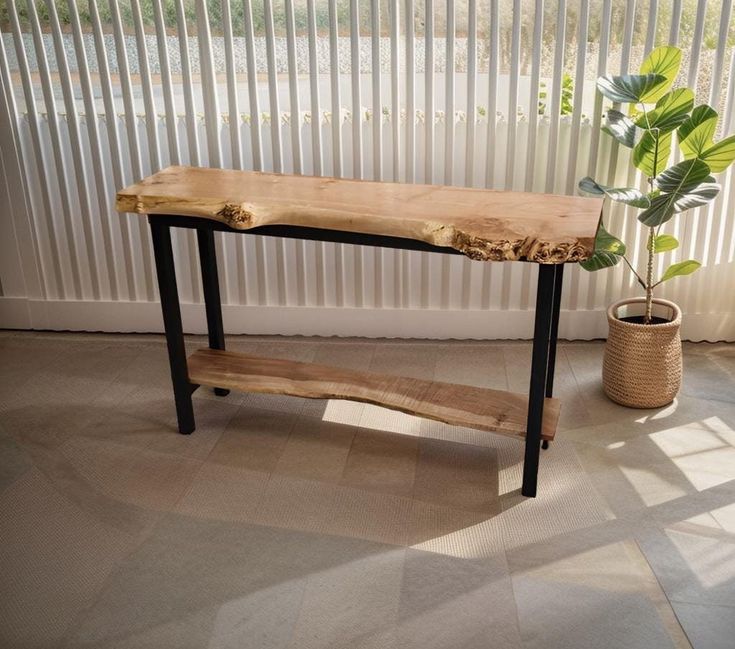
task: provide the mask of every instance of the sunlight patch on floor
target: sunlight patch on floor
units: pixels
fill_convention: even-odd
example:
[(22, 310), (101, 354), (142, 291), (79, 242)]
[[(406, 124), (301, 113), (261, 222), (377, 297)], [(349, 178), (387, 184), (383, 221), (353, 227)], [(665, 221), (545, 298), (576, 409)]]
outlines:
[(648, 436), (664, 454), (671, 459), (688, 481), (699, 491), (713, 487), (735, 479), (735, 447), (731, 446), (720, 434), (706, 430), (690, 428), (678, 428), (654, 433)]
[(686, 495), (687, 491), (682, 487), (673, 484), (666, 478), (658, 474), (655, 468), (649, 469), (642, 469), (634, 467), (621, 466), (620, 470), (646, 506), (650, 507), (665, 503)]

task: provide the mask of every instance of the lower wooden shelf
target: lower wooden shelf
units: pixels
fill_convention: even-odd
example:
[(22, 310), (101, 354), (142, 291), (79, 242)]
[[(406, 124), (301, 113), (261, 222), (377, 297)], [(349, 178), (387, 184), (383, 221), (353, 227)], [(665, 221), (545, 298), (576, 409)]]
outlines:
[[(232, 389), (247, 392), (269, 393), (323, 399), (342, 399), (365, 402), (442, 422), (521, 438), (525, 437), (528, 400), (526, 395), (504, 391), (361, 371), (287, 360), (265, 358), (227, 351), (202, 349), (191, 355), (188, 360), (189, 380), (195, 384)], [(546, 398), (541, 439), (554, 440), (561, 402), (553, 398)]]

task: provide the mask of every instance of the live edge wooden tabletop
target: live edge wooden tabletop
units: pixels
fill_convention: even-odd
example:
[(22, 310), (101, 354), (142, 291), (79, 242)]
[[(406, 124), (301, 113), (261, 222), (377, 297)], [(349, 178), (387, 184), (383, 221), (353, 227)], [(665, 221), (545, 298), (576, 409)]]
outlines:
[(486, 261), (521, 260), (552, 264), (581, 261), (591, 256), (602, 207), (601, 199), (544, 194), (429, 185), (388, 183), (179, 166), (171, 166), (118, 192), (116, 202), (117, 211), (145, 214), (169, 214), (214, 219), (240, 231), (267, 225), (291, 225), (414, 239), (438, 246), (456, 249), (473, 259)]

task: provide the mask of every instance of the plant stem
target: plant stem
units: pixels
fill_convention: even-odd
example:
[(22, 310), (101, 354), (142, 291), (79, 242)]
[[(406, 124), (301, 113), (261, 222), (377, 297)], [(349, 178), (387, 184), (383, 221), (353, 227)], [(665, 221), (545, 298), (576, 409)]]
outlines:
[[(655, 226), (649, 229), (649, 234), (647, 242), (647, 270), (645, 286), (645, 305), (644, 324), (651, 324), (652, 318), (653, 294), (654, 284), (653, 277), (654, 255), (654, 242), (656, 234)], [(651, 129), (645, 104), (641, 103), (648, 131), (654, 133), (654, 149), (653, 174), (647, 179), (649, 186), (651, 192), (654, 188), (654, 178), (657, 172), (658, 161), (659, 129)]]
[(622, 258), (636, 278), (638, 282), (645, 291), (646, 285), (641, 277), (632, 265), (625, 255), (623, 255)]
[(648, 250), (647, 273), (645, 286), (646, 292), (646, 297), (644, 323), (650, 325), (652, 318), (653, 291), (654, 287), (653, 278), (654, 254), (654, 248), (655, 228), (651, 226), (649, 233), (647, 249)]

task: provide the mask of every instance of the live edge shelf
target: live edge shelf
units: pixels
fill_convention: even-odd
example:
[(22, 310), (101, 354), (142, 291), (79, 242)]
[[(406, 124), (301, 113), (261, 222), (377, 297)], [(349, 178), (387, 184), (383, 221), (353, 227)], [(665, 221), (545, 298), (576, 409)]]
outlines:
[[(187, 167), (169, 167), (117, 193), (116, 210), (147, 215), (151, 230), (179, 429), (184, 435), (195, 431), (192, 394), (200, 385), (212, 386), (220, 396), (234, 390), (362, 401), (455, 425), (516, 437), (525, 441), (522, 495), (536, 496), (540, 446), (554, 439), (561, 404), (552, 395), (564, 263), (581, 261), (591, 256), (602, 205), (599, 199), (439, 186), (399, 184)], [(528, 395), (496, 390), (244, 355), (225, 350), (213, 231), (297, 238), (463, 255), (477, 261), (524, 261), (538, 264), (538, 279), (530, 387)], [(186, 357), (170, 232), (171, 227), (194, 228), (197, 234), (210, 347)]]

